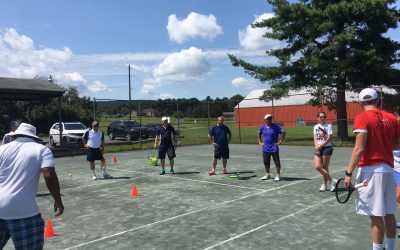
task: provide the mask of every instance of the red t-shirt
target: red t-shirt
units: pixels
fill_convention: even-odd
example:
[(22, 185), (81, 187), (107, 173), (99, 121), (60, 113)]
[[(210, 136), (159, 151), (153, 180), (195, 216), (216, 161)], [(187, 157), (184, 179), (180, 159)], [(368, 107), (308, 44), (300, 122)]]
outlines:
[(353, 128), (353, 132), (367, 133), (367, 140), (364, 153), (358, 164), (359, 167), (376, 165), (385, 163), (393, 167), (393, 147), (395, 138), (400, 138), (400, 127), (399, 123), (394, 115), (379, 109), (374, 110), (369, 110), (361, 113), (356, 116)]

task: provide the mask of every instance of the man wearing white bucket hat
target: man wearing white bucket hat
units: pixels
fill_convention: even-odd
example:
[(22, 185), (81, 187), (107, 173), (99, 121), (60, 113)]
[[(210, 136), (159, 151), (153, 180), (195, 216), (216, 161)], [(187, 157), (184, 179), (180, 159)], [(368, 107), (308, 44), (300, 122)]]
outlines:
[(0, 146), (0, 249), (3, 249), (11, 236), (15, 249), (42, 249), (44, 244), (44, 222), (42, 218), (35, 199), (38, 187), (40, 175), (43, 174), (45, 182), (54, 200), (54, 206), (55, 216), (63, 215), (64, 207), (61, 199), (59, 182), (55, 170), (55, 166), (52, 153), (50, 149), (37, 142), (41, 140), (36, 135), (36, 127), (26, 123), (21, 123), (16, 131), (11, 134), (14, 138), (13, 142)]

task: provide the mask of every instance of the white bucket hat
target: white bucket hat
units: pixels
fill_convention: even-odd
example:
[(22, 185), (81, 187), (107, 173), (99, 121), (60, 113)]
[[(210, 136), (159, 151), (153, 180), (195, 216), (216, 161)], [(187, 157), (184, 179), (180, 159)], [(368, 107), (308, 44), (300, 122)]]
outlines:
[(168, 117), (162, 117), (162, 119), (160, 120), (164, 121), (168, 121)]
[(27, 123), (21, 123), (15, 131), (16, 132), (12, 132), (9, 134), (13, 136), (18, 135), (22, 135), (30, 137), (37, 140), (41, 140), (36, 134), (36, 127)]
[(268, 114), (267, 113), (264, 117), (264, 120), (271, 118), (272, 118), (272, 115)]

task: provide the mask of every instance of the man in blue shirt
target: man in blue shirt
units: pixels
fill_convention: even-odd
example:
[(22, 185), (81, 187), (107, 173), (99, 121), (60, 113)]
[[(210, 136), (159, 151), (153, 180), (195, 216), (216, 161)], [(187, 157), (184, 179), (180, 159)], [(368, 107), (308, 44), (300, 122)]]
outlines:
[(176, 132), (173, 126), (171, 126), (168, 122), (168, 117), (162, 117), (163, 126), (159, 128), (158, 128), (155, 140), (154, 147), (159, 147), (158, 158), (160, 159), (160, 163), (161, 167), (160, 175), (164, 175), (165, 173), (165, 159), (166, 155), (168, 156), (170, 164), (170, 174), (174, 174), (174, 157), (176, 157), (175, 153), (176, 137)]
[[(270, 171), (270, 160), (272, 155), (276, 168), (276, 176), (273, 181), (280, 181), (280, 171), (281, 167), (279, 155), (279, 149), (278, 145), (280, 145), (284, 139), (286, 132), (276, 124), (272, 123), (272, 115), (268, 114), (264, 116), (265, 124), (261, 126), (258, 135), (258, 142), (262, 149), (263, 154), (263, 158), (266, 174), (261, 180), (266, 180), (271, 178), (269, 171)], [(279, 140), (278, 142), (279, 135), (281, 135)]]
[(232, 134), (229, 128), (223, 124), (224, 122), (224, 118), (225, 117), (221, 116), (217, 118), (217, 125), (215, 125), (211, 128), (208, 136), (210, 141), (214, 146), (214, 156), (212, 164), (212, 170), (207, 173), (210, 175), (216, 175), (216, 170), (217, 160), (222, 158), (223, 168), (223, 173), (227, 175), (227, 159), (229, 159), (229, 144), (232, 137)]

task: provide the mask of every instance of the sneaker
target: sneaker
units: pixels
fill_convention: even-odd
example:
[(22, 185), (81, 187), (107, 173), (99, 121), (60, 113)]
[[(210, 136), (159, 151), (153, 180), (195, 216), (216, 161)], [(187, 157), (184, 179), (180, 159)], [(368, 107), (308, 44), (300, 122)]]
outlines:
[(326, 191), (327, 190), (327, 186), (325, 184), (321, 184), (319, 191), (322, 192)]
[(224, 169), (222, 170), (223, 174), (228, 174), (228, 172), (226, 168), (222, 168)]
[(111, 179), (114, 177), (108, 174), (109, 173), (104, 173), (103, 176), (104, 179)]
[(175, 174), (174, 170), (172, 168), (169, 173), (172, 175)]
[(396, 223), (396, 227), (399, 228), (400, 228), (400, 221)]
[(280, 177), (278, 176), (277, 175), (274, 179), (274, 181), (280, 181)]
[(260, 179), (262, 180), (266, 180), (271, 178), (270, 174), (266, 174), (265, 176)]
[(165, 174), (165, 170), (163, 168), (160, 172), (160, 175), (164, 175)]
[(336, 187), (337, 180), (336, 179), (332, 179), (331, 184), (331, 186), (330, 191), (333, 192), (335, 191)]
[(92, 178), (92, 180), (97, 180), (97, 176), (95, 175), (93, 175)]
[(210, 175), (216, 175), (216, 171), (214, 170), (212, 170), (207, 173)]

